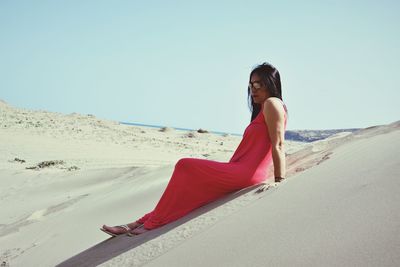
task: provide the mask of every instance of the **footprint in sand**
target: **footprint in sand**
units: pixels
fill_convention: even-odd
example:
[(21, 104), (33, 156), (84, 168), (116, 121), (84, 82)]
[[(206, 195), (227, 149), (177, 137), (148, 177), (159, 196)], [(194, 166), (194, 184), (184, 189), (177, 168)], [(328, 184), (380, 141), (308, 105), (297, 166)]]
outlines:
[(43, 219), (47, 210), (48, 209), (42, 209), (37, 211), (36, 211), (31, 214), (27, 219), (26, 217), (26, 220), (31, 221), (38, 221)]
[(8, 224), (3, 224), (0, 230), (0, 237), (19, 231), (19, 229), (34, 222), (44, 220), (47, 215), (58, 212), (67, 208), (71, 206), (85, 197), (89, 196), (89, 194), (85, 194), (76, 197), (67, 201), (49, 207), (44, 209), (37, 210), (30, 214), (16, 221), (12, 222)]
[(320, 164), (326, 160), (328, 160), (330, 157), (329, 156), (334, 153), (332, 152), (327, 152), (317, 163), (318, 166)]

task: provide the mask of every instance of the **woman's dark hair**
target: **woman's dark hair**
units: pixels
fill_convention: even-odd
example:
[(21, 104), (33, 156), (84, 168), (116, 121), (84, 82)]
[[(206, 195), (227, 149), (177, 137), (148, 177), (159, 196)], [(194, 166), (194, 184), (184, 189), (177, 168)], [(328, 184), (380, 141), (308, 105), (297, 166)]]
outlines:
[[(264, 62), (253, 69), (250, 74), (249, 83), (253, 74), (257, 74), (260, 78), (262, 83), (264, 84), (268, 92), (270, 97), (276, 97), (282, 100), (281, 81), (279, 71), (275, 67), (268, 63)], [(254, 102), (251, 96), (251, 90), (248, 86), (248, 100), (250, 111), (252, 112), (251, 121), (257, 116), (261, 109), (261, 104), (254, 103)], [(286, 111), (286, 105), (285, 108)]]

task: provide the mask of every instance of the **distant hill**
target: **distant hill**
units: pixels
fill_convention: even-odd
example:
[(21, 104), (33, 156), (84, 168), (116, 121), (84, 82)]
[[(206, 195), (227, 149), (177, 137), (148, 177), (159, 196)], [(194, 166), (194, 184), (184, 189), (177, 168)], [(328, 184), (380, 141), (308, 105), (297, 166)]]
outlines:
[(321, 130), (297, 130), (293, 131), (287, 130), (285, 133), (285, 139), (287, 140), (294, 141), (307, 142), (311, 142), (324, 139), (335, 134), (343, 132), (354, 132), (358, 130), (360, 130), (360, 128), (353, 128), (351, 129), (343, 129)]

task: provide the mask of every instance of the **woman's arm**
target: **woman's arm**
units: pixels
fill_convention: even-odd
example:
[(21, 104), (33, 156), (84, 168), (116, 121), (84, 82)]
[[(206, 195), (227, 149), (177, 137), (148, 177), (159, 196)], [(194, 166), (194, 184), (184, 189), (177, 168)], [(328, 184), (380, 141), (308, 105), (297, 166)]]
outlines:
[[(285, 112), (282, 103), (276, 97), (271, 97), (264, 101), (264, 108), (263, 110), (264, 116), (268, 129), (272, 147), (272, 156), (274, 168), (274, 173), (275, 177), (286, 177), (286, 164), (284, 146), (284, 116)], [(279, 178), (276, 178), (275, 182), (279, 182)]]

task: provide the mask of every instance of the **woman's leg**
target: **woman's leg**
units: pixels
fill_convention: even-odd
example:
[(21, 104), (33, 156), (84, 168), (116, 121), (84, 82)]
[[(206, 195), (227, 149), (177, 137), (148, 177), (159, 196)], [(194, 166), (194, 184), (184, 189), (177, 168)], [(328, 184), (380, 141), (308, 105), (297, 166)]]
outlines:
[[(170, 180), (158, 203), (153, 211), (147, 213), (143, 216), (129, 225), (139, 230), (138, 226), (143, 225), (145, 230), (157, 228), (168, 223), (176, 220), (193, 210), (214, 200), (230, 192), (240, 189), (243, 185), (243, 181), (247, 176), (238, 165), (230, 163), (224, 163), (202, 159), (184, 158), (176, 163), (174, 171)], [(116, 231), (119, 229), (112, 229)]]

